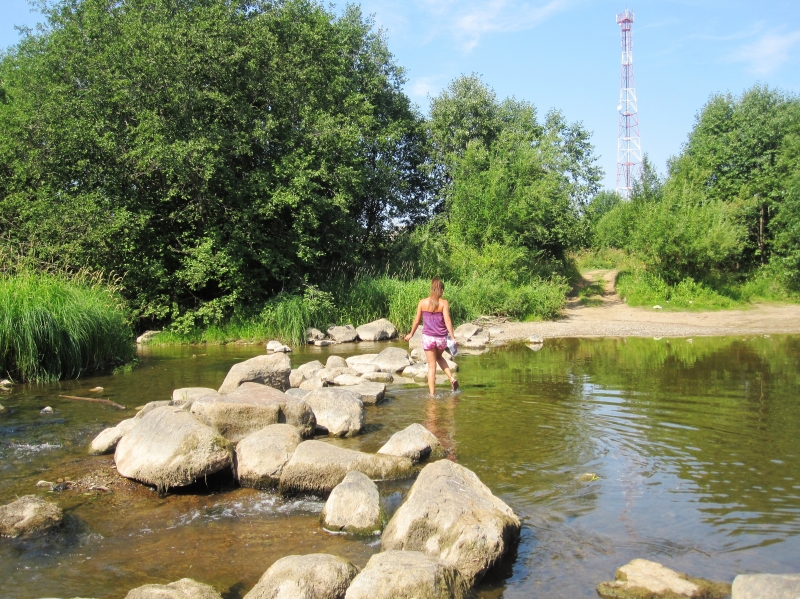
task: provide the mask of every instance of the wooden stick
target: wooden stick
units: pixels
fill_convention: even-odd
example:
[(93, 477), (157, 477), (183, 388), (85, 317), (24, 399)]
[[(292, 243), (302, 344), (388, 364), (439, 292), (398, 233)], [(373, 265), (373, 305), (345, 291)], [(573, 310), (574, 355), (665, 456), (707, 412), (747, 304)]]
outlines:
[(79, 397), (77, 396), (59, 395), (59, 397), (65, 398), (73, 400), (79, 400), (107, 404), (122, 410), (126, 410), (126, 407), (112, 401), (108, 399), (95, 398)]

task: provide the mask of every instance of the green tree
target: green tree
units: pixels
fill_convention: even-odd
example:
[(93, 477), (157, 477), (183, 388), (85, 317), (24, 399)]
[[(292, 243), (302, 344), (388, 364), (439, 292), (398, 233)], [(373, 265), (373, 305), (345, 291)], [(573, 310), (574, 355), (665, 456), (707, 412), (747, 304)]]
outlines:
[(48, 27), (25, 38), (1, 57), (0, 80), (0, 235), (6, 244), (35, 245), (43, 257), (74, 270), (84, 265), (124, 274), (125, 291), (139, 316), (161, 319), (199, 308), (208, 322), (230, 313), (235, 307), (257, 304), (281, 289), (298, 285), (307, 277), (321, 277), (340, 262), (358, 263), (380, 255), (393, 225), (425, 217), (429, 181), (422, 167), (428, 159), (424, 123), (402, 91), (403, 72), (388, 51), (384, 37), (351, 6), (339, 18), (312, 0), (230, 2), (226, 0), (64, 0), (47, 10)]

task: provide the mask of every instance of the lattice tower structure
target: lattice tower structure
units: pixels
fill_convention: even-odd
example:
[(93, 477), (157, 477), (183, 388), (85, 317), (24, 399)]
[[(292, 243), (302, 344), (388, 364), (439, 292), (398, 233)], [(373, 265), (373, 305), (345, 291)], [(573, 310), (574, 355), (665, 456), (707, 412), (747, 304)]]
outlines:
[(616, 21), (621, 30), (622, 52), (622, 60), (620, 84), (620, 96), (618, 108), (618, 143), (616, 192), (625, 198), (630, 198), (631, 191), (635, 181), (640, 181), (642, 174), (642, 154), (638, 115), (638, 104), (635, 85), (632, 46), (632, 27), (634, 20), (634, 14), (626, 8), (624, 12), (616, 16)]

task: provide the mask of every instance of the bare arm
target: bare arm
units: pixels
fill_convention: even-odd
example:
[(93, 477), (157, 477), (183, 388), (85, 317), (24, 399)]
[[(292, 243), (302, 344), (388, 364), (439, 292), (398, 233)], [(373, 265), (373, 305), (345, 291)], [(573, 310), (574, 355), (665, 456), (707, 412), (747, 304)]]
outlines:
[(443, 307), (443, 316), (444, 322), (449, 334), (451, 339), (457, 344), (454, 333), (450, 314), (449, 309), (449, 302), (445, 301)]
[(421, 320), (422, 315), (421, 302), (418, 303), (416, 315), (412, 326), (411, 331), (408, 335), (405, 336), (405, 341), (410, 341), (417, 329)]

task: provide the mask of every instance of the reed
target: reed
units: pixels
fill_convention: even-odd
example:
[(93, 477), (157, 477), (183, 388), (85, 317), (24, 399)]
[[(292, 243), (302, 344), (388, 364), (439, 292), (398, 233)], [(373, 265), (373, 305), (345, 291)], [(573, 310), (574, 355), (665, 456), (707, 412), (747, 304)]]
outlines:
[(43, 382), (67, 378), (77, 378), (83, 374), (126, 363), (136, 355), (132, 334), (123, 304), (115, 289), (96, 277), (17, 271), (13, 273), (0, 273), (0, 374), (18, 381)]

